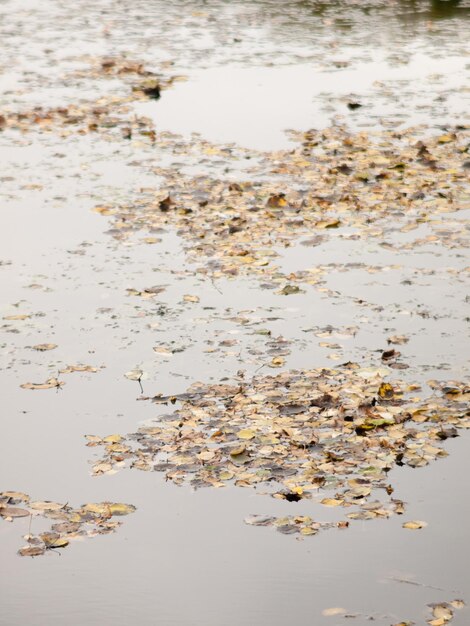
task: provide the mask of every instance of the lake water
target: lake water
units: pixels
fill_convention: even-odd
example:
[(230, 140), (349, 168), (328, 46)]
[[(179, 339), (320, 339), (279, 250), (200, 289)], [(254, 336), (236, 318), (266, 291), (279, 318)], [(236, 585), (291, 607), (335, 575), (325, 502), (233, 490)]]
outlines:
[[(264, 328), (291, 341), (285, 368), (330, 367), (335, 364), (308, 328), (358, 326), (358, 334), (342, 341), (341, 362), (366, 358), (383, 346), (384, 334), (410, 334), (410, 343), (400, 347), (414, 380), (468, 380), (468, 302), (465, 287), (469, 250), (453, 247), (386, 250), (377, 244), (331, 234), (316, 247), (294, 244), (277, 250), (279, 267), (286, 273), (333, 262), (340, 268), (328, 274), (326, 286), (338, 294), (337, 300), (312, 289), (286, 299), (249, 278), (210, 280), (187, 253), (185, 241), (170, 228), (155, 234), (156, 244), (145, 243), (143, 233), (121, 242), (108, 235), (114, 220), (92, 211), (93, 206), (124, 202), (159, 184), (159, 166), (234, 178), (245, 164), (207, 163), (190, 154), (191, 136), (217, 144), (235, 143), (253, 163), (269, 151), (289, 150), (295, 145), (288, 131), (344, 125), (352, 131), (425, 125), (431, 135), (444, 132), (451, 125), (468, 123), (468, 53), (469, 2), (432, 7), (430, 2), (252, 2), (240, 1), (112, 2), (108, 0), (40, 3), (4, 0), (0, 5), (2, 114), (38, 105), (57, 106), (123, 94), (121, 81), (78, 74), (96, 57), (123, 55), (186, 78), (163, 91), (160, 100), (132, 103), (134, 113), (151, 118), (158, 132), (180, 135), (168, 151), (140, 142), (111, 141), (102, 136), (10, 131), (0, 132), (1, 179), (0, 242), (1, 317), (28, 313), (27, 320), (3, 321), (0, 360), (3, 410), (0, 450), (0, 490), (22, 490), (35, 499), (79, 504), (98, 501), (130, 502), (138, 508), (114, 534), (92, 538), (30, 560), (15, 554), (29, 530), (29, 518), (0, 523), (2, 626), (128, 626), (203, 626), (365, 625), (373, 621), (387, 626), (410, 620), (422, 625), (429, 616), (425, 605), (460, 598), (470, 603), (469, 434), (443, 443), (450, 456), (421, 469), (397, 467), (389, 474), (396, 496), (407, 503), (406, 519), (426, 520), (428, 527), (416, 532), (402, 530), (403, 517), (354, 523), (344, 532), (328, 532), (303, 540), (243, 524), (246, 515), (306, 513), (323, 520), (337, 518), (317, 502), (288, 503), (241, 488), (191, 490), (165, 481), (160, 473), (128, 471), (97, 477), (90, 475), (96, 449), (86, 447), (85, 434), (133, 433), (140, 425), (158, 418), (160, 408), (139, 400), (139, 385), (123, 375), (136, 367), (146, 371), (145, 395), (182, 393), (193, 381), (216, 382), (244, 368), (249, 376), (259, 370), (260, 360), (249, 354), (253, 345), (266, 349), (252, 328)], [(26, 381), (41, 382), (72, 362), (100, 367), (97, 373), (70, 373), (62, 390), (32, 391), (19, 388)], [(166, 287), (159, 297), (143, 301), (128, 293), (155, 285)], [(179, 350), (167, 358), (151, 350), (156, 344), (176, 346)], [(223, 339), (237, 339), (236, 350), (210, 351)], [(45, 342), (59, 344), (54, 352), (33, 352), (30, 346)], [(452, 625), (469, 624), (469, 609), (456, 612)], [(322, 615), (328, 607), (343, 607), (351, 617)], [(390, 242), (404, 245), (411, 233), (391, 233)], [(187, 307), (184, 294), (197, 294), (200, 302)], [(370, 274), (367, 266), (401, 267)], [(357, 262), (366, 266), (342, 271), (347, 264)], [(249, 325), (233, 321), (242, 315), (249, 319)], [(353, 300), (358, 295), (369, 304), (363, 307)], [(463, 220), (461, 211), (447, 220)]]

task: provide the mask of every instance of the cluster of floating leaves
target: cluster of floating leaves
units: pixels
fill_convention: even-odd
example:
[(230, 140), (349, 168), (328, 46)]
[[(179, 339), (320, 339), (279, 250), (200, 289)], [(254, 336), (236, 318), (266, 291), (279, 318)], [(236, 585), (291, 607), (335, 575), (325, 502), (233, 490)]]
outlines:
[(449, 602), (434, 603), (429, 605), (428, 606), (432, 615), (426, 622), (431, 626), (443, 626), (452, 621), (456, 610), (460, 610), (465, 606), (465, 602), (460, 599), (456, 599)]
[(63, 137), (76, 133), (82, 134), (95, 133), (127, 140), (134, 136), (147, 137), (154, 142), (156, 136), (154, 129), (149, 126), (149, 120), (137, 117), (130, 109), (130, 105), (137, 100), (158, 99), (162, 91), (182, 77), (172, 77), (158, 74), (145, 68), (143, 63), (123, 57), (115, 57), (91, 59), (89, 70), (75, 71), (72, 78), (102, 79), (108, 77), (119, 78), (124, 83), (122, 93), (117, 94), (103, 95), (96, 101), (86, 101), (50, 108), (39, 106), (29, 110), (19, 112), (4, 110), (0, 112), (0, 131), (10, 129), (24, 131), (34, 131), (59, 133)]
[[(31, 390), (59, 389), (65, 385), (65, 381), (62, 381), (55, 377), (52, 377), (41, 383), (31, 382), (24, 383), (20, 385), (21, 388)], [(59, 370), (59, 374), (69, 374), (74, 372), (89, 373), (95, 373), (99, 371), (99, 368), (89, 365), (78, 364), (74, 365), (67, 365), (66, 367)], [(40, 347), (36, 346), (35, 349), (42, 351), (52, 349), (44, 346), (51, 345), (57, 346), (53, 344), (42, 344)]]
[[(30, 530), (24, 538), (27, 543), (17, 553), (22, 556), (40, 556), (50, 550), (68, 547), (70, 541), (114, 532), (122, 523), (112, 518), (129, 514), (135, 511), (135, 507), (130, 504), (107, 502), (85, 504), (78, 508), (73, 508), (69, 505), (50, 501), (32, 501), (26, 493), (11, 491), (0, 492), (0, 515), (4, 520), (9, 521), (19, 518), (31, 517)], [(32, 520), (38, 516), (51, 521), (51, 526), (49, 530), (35, 534), (31, 534)]]
[[(143, 189), (127, 204), (99, 205), (95, 211), (115, 217), (111, 232), (117, 239), (124, 239), (141, 230), (153, 234), (170, 225), (187, 241), (192, 260), (204, 261), (199, 271), (216, 276), (254, 274), (279, 284), (287, 296), (297, 285), (284, 285), (286, 278), (275, 265), (276, 248), (289, 245), (302, 236), (309, 235), (308, 246), (323, 243), (327, 231), (338, 238), (375, 240), (386, 249), (397, 251), (435, 244), (456, 247), (468, 246), (468, 235), (458, 214), (469, 201), (467, 180), (470, 167), (467, 126), (448, 128), (432, 137), (426, 128), (352, 133), (340, 126), (322, 130), (291, 133), (298, 146), (293, 149), (266, 153), (212, 144), (193, 136), (190, 144), (171, 134), (157, 132), (151, 120), (136, 116), (131, 104), (140, 99), (156, 98), (179, 77), (165, 77), (166, 67), (158, 74), (147, 69), (141, 61), (118, 57), (90, 59), (90, 69), (76, 72), (77, 76), (104, 79), (110, 77), (124, 81), (124, 95), (106, 95), (95, 101), (51, 109), (36, 109), (22, 113), (4, 112), (0, 117), (0, 129), (49, 130), (62, 134), (98, 132), (116, 138), (148, 140), (155, 150), (173, 151), (175, 155), (198, 154), (200, 158), (214, 158), (227, 167), (238, 167), (242, 160), (246, 175), (217, 177), (187, 175), (180, 169), (140, 164), (164, 179), (163, 187)], [(328, 268), (315, 267), (288, 275), (289, 281), (316, 284)], [(397, 242), (393, 236), (424, 227), (429, 231), (413, 241)]]
[[(104, 457), (93, 464), (93, 474), (112, 473), (127, 465), (137, 469), (164, 472), (166, 479), (178, 484), (188, 484), (195, 488), (213, 486), (263, 487), (271, 496), (293, 502), (311, 498), (328, 507), (345, 507), (349, 519), (385, 518), (405, 511), (405, 504), (392, 496), (393, 488), (386, 475), (394, 466), (422, 467), (448, 453), (438, 444), (447, 438), (457, 436), (459, 428), (470, 428), (468, 405), (470, 389), (460, 382), (446, 383), (428, 381), (435, 393), (427, 398), (415, 395), (421, 391), (420, 386), (398, 381), (384, 381), (381, 369), (361, 369), (357, 364), (349, 363), (337, 369), (292, 370), (269, 376), (256, 376), (248, 382), (241, 373), (236, 384), (193, 384), (185, 394), (170, 397), (159, 395), (149, 399), (160, 404), (182, 404), (173, 412), (159, 417), (153, 425), (145, 425), (132, 435), (87, 436), (88, 446), (104, 447)], [(250, 523), (275, 526), (288, 533), (315, 534), (322, 526), (306, 517), (276, 518), (252, 518)]]
[(278, 517), (266, 515), (251, 515), (245, 518), (245, 523), (249, 525), (258, 526), (270, 526), (283, 534), (299, 534), (302, 536), (309, 536), (317, 534), (321, 529), (334, 528), (346, 528), (350, 525), (348, 521), (332, 522), (319, 522), (308, 516), (290, 516)]
[[(339, 127), (299, 135), (299, 147), (293, 150), (268, 154), (250, 173), (259, 180), (233, 181), (216, 179), (209, 176), (189, 177), (176, 169), (155, 168), (154, 172), (166, 179), (165, 189), (148, 189), (126, 205), (97, 207), (96, 211), (116, 217), (111, 233), (121, 240), (142, 229), (153, 233), (166, 226), (175, 227), (187, 243), (192, 260), (205, 259), (200, 271), (217, 276), (230, 276), (250, 273), (283, 281), (272, 260), (277, 256), (276, 247), (289, 245), (301, 236), (311, 235), (310, 246), (323, 242), (325, 231), (335, 230), (337, 237), (375, 239), (387, 249), (408, 249), (430, 244), (460, 247), (467, 245), (468, 238), (460, 219), (445, 214), (460, 211), (468, 200), (468, 131), (461, 128), (440, 136), (423, 138), (423, 129), (352, 134)], [(432, 232), (414, 241), (398, 244), (387, 240), (388, 236), (417, 229), (424, 224)], [(316, 284), (321, 271), (315, 268), (291, 274), (289, 280)], [(222, 159), (230, 160), (230, 150), (216, 146), (211, 150)]]

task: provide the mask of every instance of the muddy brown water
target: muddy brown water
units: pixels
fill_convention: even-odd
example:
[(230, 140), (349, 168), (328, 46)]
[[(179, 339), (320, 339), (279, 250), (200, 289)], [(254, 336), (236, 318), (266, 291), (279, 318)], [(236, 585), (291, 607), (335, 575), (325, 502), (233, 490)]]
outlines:
[[(242, 368), (251, 374), (261, 366), (249, 348), (265, 345), (254, 329), (265, 328), (292, 341), (285, 368), (335, 365), (310, 331), (327, 325), (359, 327), (356, 336), (342, 340), (341, 361), (359, 360), (384, 347), (385, 335), (410, 334), (411, 341), (400, 349), (410, 367), (407, 377), (418, 381), (468, 378), (468, 305), (464, 275), (446, 272), (468, 266), (468, 251), (457, 248), (393, 251), (332, 235), (318, 247), (296, 244), (279, 252), (278, 265), (287, 272), (329, 263), (401, 266), (370, 274), (365, 267), (330, 273), (327, 284), (337, 298), (312, 290), (285, 298), (248, 279), (212, 281), (194, 272), (181, 239), (171, 230), (158, 234), (159, 244), (143, 245), (140, 236), (121, 244), (106, 234), (112, 221), (91, 211), (93, 205), (122, 200), (159, 181), (142, 163), (176, 164), (175, 157), (151, 154), (143, 147), (85, 136), (66, 140), (53, 135), (4, 134), (0, 136), (1, 175), (0, 242), (1, 315), (32, 314), (30, 319), (3, 324), (1, 340), (2, 434), (0, 441), (0, 490), (18, 489), (38, 498), (79, 504), (104, 500), (133, 503), (137, 509), (115, 534), (88, 539), (33, 560), (16, 556), (30, 521), (1, 522), (0, 624), (7, 626), (157, 625), (256, 626), (393, 623), (409, 620), (425, 624), (427, 604), (458, 598), (470, 603), (470, 560), (469, 434), (444, 443), (449, 456), (422, 469), (395, 468), (391, 476), (396, 496), (407, 502), (406, 518), (427, 520), (428, 528), (414, 533), (402, 530), (403, 517), (355, 523), (345, 532), (329, 532), (303, 540), (242, 524), (246, 515), (307, 513), (323, 521), (340, 515), (315, 503), (290, 503), (263, 496), (250, 489), (192, 490), (165, 482), (160, 474), (130, 471), (99, 477), (89, 475), (95, 449), (85, 447), (84, 434), (128, 433), (158, 417), (159, 408), (137, 400), (139, 387), (123, 375), (137, 366), (145, 371), (144, 393), (178, 394), (195, 381), (218, 381)], [(435, 133), (445, 125), (465, 122), (468, 106), (468, 60), (465, 55), (469, 4), (433, 9), (428, 2), (375, 3), (255, 2), (118, 2), (39, 3), (8, 0), (0, 4), (2, 108), (15, 110), (36, 104), (60, 104), (93, 97), (100, 89), (119, 94), (119, 83), (63, 78), (64, 72), (87, 66), (83, 56), (125, 53), (153, 65), (166, 60), (187, 79), (164, 93), (160, 101), (135, 105), (159, 128), (189, 137), (193, 131), (214, 142), (234, 142), (255, 151), (278, 150), (292, 144), (285, 130), (346, 124), (354, 130), (424, 123)], [(80, 362), (103, 368), (98, 372), (68, 374), (63, 390), (31, 392), (18, 386), (27, 381), (43, 381), (66, 364)], [(125, 289), (164, 285), (166, 290), (153, 301), (129, 297)], [(207, 348), (228, 337), (240, 341), (235, 349), (210, 353)], [(176, 166), (203, 173), (207, 167), (182, 154)], [(170, 357), (155, 354), (151, 348), (160, 342), (180, 349)], [(342, 607), (355, 618), (321, 616), (327, 607)], [(44, 342), (58, 343), (55, 351), (36, 354), (29, 346)], [(452, 625), (469, 624), (469, 609), (456, 612)], [(415, 233), (390, 233), (390, 241), (405, 243)], [(189, 306), (182, 301), (183, 294), (198, 294), (201, 302)], [(348, 112), (350, 100), (359, 100), (364, 107)], [(242, 315), (250, 320), (248, 326), (233, 320)]]

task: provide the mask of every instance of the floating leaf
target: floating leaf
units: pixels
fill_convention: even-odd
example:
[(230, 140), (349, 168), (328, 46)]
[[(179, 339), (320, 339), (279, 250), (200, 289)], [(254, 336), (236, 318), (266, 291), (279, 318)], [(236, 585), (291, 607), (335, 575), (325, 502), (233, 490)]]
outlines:
[(19, 556), (31, 556), (31, 557), (43, 555), (45, 552), (45, 547), (43, 546), (25, 546), (18, 551)]
[[(249, 429), (243, 429), (239, 431), (238, 430), (237, 436), (241, 439), (248, 439), (246, 440), (253, 439), (256, 435), (256, 434), (253, 430)], [(232, 450), (231, 454), (233, 455), (234, 453)]]
[(87, 372), (96, 373), (99, 369), (95, 367), (90, 365), (85, 365), (79, 364), (77, 365), (68, 365), (66, 368), (59, 370), (60, 373), (65, 374), (76, 372)]
[(30, 318), (31, 316), (27, 314), (18, 314), (14, 315), (4, 316), (3, 319), (6, 320), (12, 321), (17, 320), (25, 320)]
[(90, 503), (83, 506), (83, 510), (100, 515), (105, 516), (113, 516), (115, 515), (120, 516), (129, 514), (135, 511), (136, 507), (132, 505), (121, 503), (104, 502), (100, 503)]
[(345, 609), (338, 607), (333, 607), (331, 608), (327, 608), (322, 611), (322, 615), (325, 616), (331, 616), (342, 615), (346, 614), (347, 611)]
[(246, 446), (243, 444), (241, 445), (231, 449), (230, 454), (230, 456), (235, 457), (237, 457), (246, 452)]
[(34, 350), (42, 352), (52, 350), (56, 348), (57, 348), (57, 344), (49, 343), (45, 343), (41, 344), (38, 344), (32, 347)]
[(339, 506), (343, 504), (344, 500), (340, 499), (329, 498), (325, 498), (320, 501), (323, 505), (332, 507)]
[(61, 388), (66, 383), (55, 378), (49, 378), (46, 382), (42, 383), (24, 383), (19, 386), (24, 389), (37, 390), (41, 390), (55, 388)]
[(272, 516), (264, 515), (252, 515), (245, 518), (245, 523), (249, 525), (260, 526), (264, 526), (271, 525), (276, 518)]
[(389, 383), (382, 383), (379, 388), (378, 393), (379, 397), (385, 399), (392, 399), (394, 396), (394, 390), (391, 384)]
[(186, 294), (186, 295), (183, 296), (183, 301), (185, 302), (194, 303), (198, 303), (200, 300), (199, 296)]
[(65, 505), (56, 502), (46, 501), (35, 501), (29, 503), (29, 507), (35, 510), (44, 511), (56, 511), (64, 508)]
[(427, 522), (423, 521), (416, 520), (414, 521), (409, 521), (402, 524), (403, 528), (415, 530), (424, 528), (428, 525)]
[(7, 498), (13, 500), (25, 501), (26, 502), (30, 500), (30, 496), (22, 492), (12, 491), (3, 491), (5, 492), (0, 492), (0, 498)]
[(59, 533), (50, 532), (48, 533), (41, 533), (40, 537), (48, 549), (57, 548), (61, 548), (65, 547), (70, 543), (66, 538), (61, 537)]
[(22, 508), (7, 506), (3, 506), (5, 507), (0, 507), (0, 514), (2, 517), (15, 518), (29, 516), (30, 512), (27, 510)]
[(139, 381), (143, 379), (144, 375), (144, 372), (140, 369), (135, 369), (125, 373), (124, 376), (130, 380), (139, 382)]
[(300, 287), (296, 285), (287, 284), (281, 289), (279, 293), (282, 295), (288, 295), (297, 294), (301, 292), (302, 291)]

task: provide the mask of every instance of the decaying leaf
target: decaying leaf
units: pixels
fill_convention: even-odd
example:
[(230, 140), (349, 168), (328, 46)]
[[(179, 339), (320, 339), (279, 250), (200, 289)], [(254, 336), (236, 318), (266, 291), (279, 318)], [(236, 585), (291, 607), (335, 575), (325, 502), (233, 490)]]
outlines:
[(22, 548), (17, 552), (21, 556), (31, 556), (31, 557), (43, 555), (45, 552), (45, 546), (36, 546), (32, 545), (34, 546), (26, 546)]
[(46, 501), (35, 501), (29, 503), (29, 507), (35, 510), (44, 511), (56, 511), (64, 508), (65, 505), (56, 502)]
[(83, 510), (98, 514), (105, 517), (126, 515), (132, 513), (137, 509), (133, 505), (121, 503), (103, 502), (101, 503), (93, 503), (87, 504), (83, 506)]
[(183, 296), (183, 301), (186, 302), (194, 303), (198, 303), (200, 300), (199, 296), (187, 294)]
[(334, 507), (342, 505), (345, 501), (341, 499), (327, 498), (322, 499), (320, 503), (326, 506)]
[(331, 616), (342, 615), (346, 614), (347, 611), (345, 609), (338, 607), (330, 607), (332, 608), (327, 608), (322, 611), (322, 615), (325, 616)]
[(90, 365), (85, 365), (80, 364), (76, 365), (69, 365), (59, 371), (60, 373), (65, 374), (76, 372), (89, 372), (94, 373), (98, 372), (98, 368)]
[[(89, 503), (79, 508), (73, 508), (68, 505), (50, 501), (30, 501), (29, 495), (18, 492), (9, 491), (0, 493), (0, 516), (7, 521), (12, 521), (16, 518), (30, 516), (32, 524), (37, 516), (53, 520), (51, 529), (36, 535), (29, 534), (24, 537), (29, 543), (18, 551), (19, 556), (40, 556), (51, 550), (67, 547), (71, 541), (77, 537), (93, 537), (97, 535), (113, 532), (119, 527), (120, 523), (112, 518), (133, 513), (136, 509), (133, 505), (113, 502)], [(22, 508), (14, 506), (19, 502), (24, 503)]]
[(139, 382), (139, 381), (144, 379), (145, 375), (145, 373), (140, 369), (135, 369), (125, 373), (124, 376), (130, 380)]
[(3, 319), (6, 320), (10, 321), (25, 320), (30, 318), (31, 316), (27, 314), (16, 314), (14, 315), (4, 316)]
[[(394, 490), (388, 479), (388, 470), (397, 465), (420, 467), (446, 454), (440, 446), (444, 424), (455, 429), (470, 426), (463, 404), (453, 400), (466, 390), (465, 384), (454, 382), (458, 393), (448, 394), (449, 387), (436, 385), (436, 394), (427, 399), (408, 397), (418, 387), (395, 380), (385, 383), (383, 368), (362, 368), (354, 364), (348, 363), (338, 369), (290, 370), (275, 375), (257, 376), (250, 380), (244, 378), (236, 384), (220, 383), (205, 385), (199, 382), (174, 399), (181, 403), (165, 420), (142, 428), (129, 436), (115, 435), (109, 440), (87, 436), (88, 444), (104, 450), (104, 457), (93, 464), (94, 475), (114, 472), (127, 465), (137, 469), (163, 471), (167, 480), (180, 484), (187, 483), (194, 487), (211, 486), (218, 488), (231, 484), (240, 487), (255, 487), (264, 484), (272, 496), (292, 502), (311, 497), (321, 486), (323, 496), (317, 500), (327, 507), (348, 507), (347, 520), (365, 520), (390, 517), (404, 512), (404, 503), (393, 496)], [(278, 520), (272, 523), (284, 534), (316, 534), (308, 530), (301, 531), (295, 518), (282, 523)], [(428, 416), (417, 429), (414, 417), (418, 414)], [(157, 401), (173, 403), (172, 397), (158, 396)], [(348, 521), (332, 524), (338, 528), (347, 528)], [(408, 522), (405, 528), (412, 528), (419, 522)], [(316, 532), (326, 527), (321, 525), (311, 527)]]
[(403, 528), (415, 530), (425, 528), (428, 524), (424, 521), (415, 520), (413, 521), (409, 521), (402, 524)]
[(0, 515), (5, 518), (13, 518), (29, 516), (31, 514), (28, 510), (22, 508), (10, 506), (0, 506)]
[(394, 396), (394, 390), (391, 384), (389, 383), (382, 383), (379, 388), (378, 393), (379, 397), (385, 399), (392, 399)]
[(24, 389), (37, 390), (41, 390), (55, 388), (59, 388), (66, 384), (64, 383), (66, 382), (60, 381), (56, 378), (51, 378), (42, 383), (24, 383), (19, 386)]

